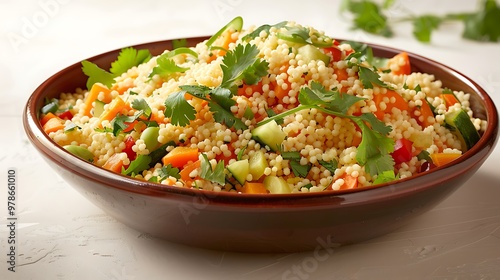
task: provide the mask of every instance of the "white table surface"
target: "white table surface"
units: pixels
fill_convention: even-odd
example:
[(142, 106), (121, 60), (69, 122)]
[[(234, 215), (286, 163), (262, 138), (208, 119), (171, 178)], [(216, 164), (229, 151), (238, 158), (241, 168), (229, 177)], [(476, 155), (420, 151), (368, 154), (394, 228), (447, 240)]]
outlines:
[[(189, 0), (177, 1), (32, 0), (26, 1), (2, 0), (0, 4), (0, 120), (1, 127), (0, 156), (1, 187), (0, 195), (0, 279), (216, 279), (500, 279), (500, 150), (496, 149), (476, 174), (462, 187), (443, 202), (405, 227), (385, 236), (362, 243), (335, 249), (327, 258), (315, 259), (312, 252), (288, 254), (240, 254), (205, 250), (174, 244), (142, 234), (119, 223), (85, 199), (48, 167), (28, 141), (21, 124), (22, 109), (31, 92), (48, 77), (66, 66), (102, 52), (144, 42), (210, 34), (238, 14), (243, 16), (246, 26), (291, 20), (323, 30), (334, 37), (380, 43), (424, 55), (450, 66), (474, 79), (491, 94), (496, 103), (500, 105), (500, 43), (480, 43), (463, 40), (460, 35), (463, 26), (455, 24), (445, 25), (435, 33), (431, 44), (421, 44), (412, 38), (410, 24), (397, 24), (396, 37), (389, 39), (350, 30), (349, 21), (339, 15), (339, 1), (244, 1), (240, 0), (194, 1)], [(18, 177), (17, 194), (16, 273), (7, 270), (8, 237), (7, 216), (7, 170), (15, 167)], [(399, 16), (406, 12), (431, 12), (438, 13), (475, 10), (476, 1), (421, 1), (397, 0), (389, 16)]]

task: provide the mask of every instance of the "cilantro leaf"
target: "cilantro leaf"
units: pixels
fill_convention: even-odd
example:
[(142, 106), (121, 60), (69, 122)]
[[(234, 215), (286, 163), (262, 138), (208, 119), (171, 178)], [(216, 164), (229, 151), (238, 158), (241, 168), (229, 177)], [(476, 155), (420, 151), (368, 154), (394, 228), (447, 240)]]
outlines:
[(219, 104), (213, 101), (209, 101), (209, 103), (210, 111), (213, 112), (213, 116), (216, 122), (223, 123), (224, 123), (229, 127), (233, 127), (233, 125), (236, 130), (245, 130), (248, 128), (241, 119), (237, 118), (232, 112), (226, 109)]
[(126, 72), (131, 68), (147, 61), (151, 58), (151, 53), (146, 49), (137, 50), (133, 47), (129, 47), (121, 50), (118, 56), (116, 61), (112, 62), (111, 65), (110, 72), (116, 76), (120, 75)]
[(225, 184), (224, 163), (224, 161), (219, 161), (214, 169), (212, 169), (212, 166), (206, 154), (202, 154), (204, 160), (201, 163), (201, 170), (200, 177), (209, 181), (223, 185)]
[(87, 89), (91, 88), (93, 84), (98, 83), (103, 83), (101, 84), (108, 86), (106, 87), (111, 87), (111, 86), (114, 82), (115, 75), (107, 71), (100, 68), (100, 67), (93, 63), (89, 61), (83, 61), (81, 62), (82, 66), (82, 69), (83, 73), (89, 77), (86, 84)]
[(111, 121), (112, 131), (113, 135), (117, 135), (122, 131), (124, 130), (140, 116), (141, 115), (128, 116), (120, 114), (119, 114)]
[(87, 89), (91, 88), (93, 84), (98, 82), (103, 84), (109, 87), (114, 83), (114, 78), (120, 75), (125, 72), (130, 68), (138, 65), (150, 59), (151, 57), (149, 50), (141, 50), (137, 51), (135, 48), (129, 47), (121, 50), (116, 60), (111, 63), (111, 67), (109, 72), (101, 68), (94, 63), (85, 60), (81, 62), (82, 66), (82, 72), (89, 77), (86, 84)]
[(255, 45), (249, 44), (246, 45), (238, 44), (234, 50), (227, 52), (223, 59), (221, 67), (223, 74), (223, 78), (220, 87), (229, 89), (234, 93), (236, 92), (238, 84), (243, 82), (249, 85), (257, 83), (261, 77), (267, 74), (268, 66), (268, 62), (257, 57), (259, 50)]
[(333, 159), (330, 161), (318, 160), (319, 163), (333, 174), (335, 174), (334, 173), (338, 166), (338, 164), (337, 160)]
[[(357, 118), (353, 117), (350, 118), (360, 127), (362, 134), (362, 139), (358, 147), (356, 158), (359, 164), (365, 166), (365, 170), (372, 176), (380, 173), (384, 171), (393, 169), (394, 161), (390, 154), (394, 148), (394, 140), (385, 136), (386, 133), (390, 132), (391, 128), (385, 125), (372, 114), (366, 114), (366, 113)], [(370, 125), (370, 126), (365, 123), (366, 120)]]
[(425, 15), (416, 17), (413, 21), (413, 35), (421, 42), (427, 43), (431, 41), (431, 36), (432, 32), (440, 26), (442, 19), (439, 17), (432, 15)]
[(354, 28), (363, 30), (369, 33), (380, 35), (387, 37), (391, 37), (393, 33), (387, 21), (387, 17), (382, 13), (378, 5), (370, 1), (363, 0), (361, 1), (347, 1), (347, 8), (354, 16)]
[(123, 168), (121, 174), (126, 175), (138, 174), (143, 171), (147, 169), (149, 169), (149, 165), (151, 161), (151, 157), (147, 155), (138, 155), (135, 160), (133, 160), (130, 164), (127, 169)]
[(174, 167), (170, 164), (166, 165), (168, 166), (163, 166), (159, 171), (158, 169), (158, 174), (159, 180), (157, 181), (161, 181), (169, 177), (173, 177), (177, 179), (180, 179), (181, 177), (179, 173), (179, 169)]
[(151, 115), (152, 111), (150, 107), (144, 99), (140, 98), (141, 99), (136, 99), (132, 101), (132, 108), (137, 110), (142, 111), (142, 116), (143, 114), (148, 120)]
[(182, 126), (188, 125), (191, 121), (195, 119), (196, 110), (193, 108), (185, 98), (185, 90), (180, 90), (182, 91), (175, 92), (169, 95), (165, 101), (165, 116), (171, 119), (172, 124)]
[(395, 170), (388, 170), (380, 173), (374, 181), (373, 184), (374, 185), (380, 184), (393, 181), (398, 179), (399, 177), (399, 173), (397, 177), (394, 171)]
[(177, 66), (173, 60), (169, 58), (169, 53), (165, 53), (157, 58), (157, 64), (153, 69), (149, 76), (147, 77), (151, 78), (155, 75), (158, 75), (163, 78), (167, 78), (170, 75), (176, 73), (182, 73), (188, 70), (190, 68), (186, 68), (178, 66)]
[(382, 87), (389, 88), (389, 86), (382, 81), (380, 79), (380, 75), (376, 72), (366, 67), (360, 65), (358, 75), (359, 73), (359, 78), (365, 88), (369, 89), (373, 88), (373, 85), (377, 85)]
[(305, 165), (300, 164), (300, 162), (295, 160), (291, 160), (290, 162), (290, 166), (295, 176), (304, 178), (307, 177), (307, 176), (309, 172), (312, 167), (312, 163), (311, 165), (310, 163)]
[(476, 13), (465, 17), (464, 22), (465, 27), (463, 34), (462, 34), (464, 38), (470, 39), (478, 41), (484, 41), (497, 42), (500, 38), (500, 8), (497, 4), (495, 0), (484, 0), (482, 8)]

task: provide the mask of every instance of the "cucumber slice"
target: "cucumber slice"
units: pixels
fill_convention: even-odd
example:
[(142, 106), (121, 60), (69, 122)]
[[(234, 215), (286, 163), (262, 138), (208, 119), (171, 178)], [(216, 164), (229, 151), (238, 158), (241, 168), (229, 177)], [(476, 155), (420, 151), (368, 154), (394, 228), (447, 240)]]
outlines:
[(463, 109), (459, 110), (456, 110), (445, 114), (445, 122), (459, 132), (457, 135), (461, 139), (463, 146), (467, 150), (471, 148), (480, 140), (480, 136), (469, 116)]
[(105, 103), (99, 100), (95, 100), (94, 102), (94, 106), (93, 115), (95, 117), (99, 117), (104, 111), (104, 107)]
[(252, 180), (257, 180), (263, 175), (266, 168), (267, 166), (268, 168), (268, 163), (262, 150), (259, 150), (252, 155), (249, 160), (249, 172), (252, 176)]
[(227, 166), (227, 169), (240, 184), (243, 185), (246, 181), (246, 179), (249, 173), (249, 162), (248, 158), (243, 160), (235, 161)]
[(281, 127), (276, 123), (277, 122), (273, 120), (269, 122), (257, 127), (253, 129), (251, 133), (253, 139), (260, 143), (269, 147), (273, 151), (278, 151), (280, 148), (283, 141), (285, 140), (286, 136)]
[(291, 191), (290, 187), (286, 181), (283, 178), (275, 176), (267, 176), (263, 181), (263, 183), (267, 190), (272, 194), (280, 194), (291, 193)]
[(243, 20), (241, 16), (237, 16), (223, 27), (210, 38), (208, 40), (206, 43), (206, 46), (209, 47), (226, 31), (232, 29), (239, 31), (242, 29), (243, 25)]
[(302, 55), (302, 60), (306, 63), (308, 63), (313, 60), (319, 60), (323, 61), (326, 65), (328, 65), (330, 61), (330, 56), (329, 56), (322, 52), (316, 47), (312, 45), (305, 45), (298, 48), (298, 54)]

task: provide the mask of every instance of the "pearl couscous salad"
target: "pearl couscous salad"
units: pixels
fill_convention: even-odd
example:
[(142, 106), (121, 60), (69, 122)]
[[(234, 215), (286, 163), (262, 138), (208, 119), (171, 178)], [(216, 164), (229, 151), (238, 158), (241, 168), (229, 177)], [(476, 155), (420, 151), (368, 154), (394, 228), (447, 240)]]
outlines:
[(478, 141), (487, 121), (474, 117), (469, 102), (469, 94), (444, 87), (431, 73), (413, 73), (408, 55), (405, 51), (390, 58), (376, 58), (368, 46), (352, 42), (340, 42), (315, 29), (292, 22), (283, 22), (244, 29), (241, 17), (236, 17), (212, 37), (189, 48), (183, 40), (174, 40), (174, 48), (154, 57), (147, 49), (123, 48), (109, 69), (103, 69), (89, 61), (82, 61), (82, 70), (88, 76), (87, 89), (77, 89), (72, 93), (63, 93), (56, 99), (48, 100), (41, 110), (41, 125), (50, 138), (73, 154), (102, 168), (138, 179), (176, 187), (245, 193), (291, 193), (331, 191), (364, 187), (409, 177), (453, 161)]

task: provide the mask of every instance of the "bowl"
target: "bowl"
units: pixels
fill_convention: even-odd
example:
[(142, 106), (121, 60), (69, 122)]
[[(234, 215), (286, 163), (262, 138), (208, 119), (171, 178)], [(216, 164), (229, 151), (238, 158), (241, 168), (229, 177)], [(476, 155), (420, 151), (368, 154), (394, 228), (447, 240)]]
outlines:
[[(247, 195), (205, 191), (166, 186), (134, 179), (111, 172), (88, 163), (74, 156), (59, 146), (44, 133), (38, 118), (39, 112), (45, 101), (64, 92), (73, 92), (77, 87), (84, 88), (87, 78), (82, 72), (80, 62), (76, 63), (51, 76), (34, 91), (27, 102), (23, 116), (23, 122), (28, 138), (50, 166), (81, 194), (108, 214), (124, 224), (139, 231), (174, 242), (209, 249), (244, 252), (293, 252), (335, 247), (355, 243), (386, 234), (409, 223), (413, 219), (429, 210), (445, 199), (469, 179), (485, 161), (495, 146), (498, 136), (498, 114), (495, 105), (483, 88), (466, 76), (440, 63), (409, 52), (413, 71), (432, 73), (443, 82), (443, 86), (471, 93), (471, 103), (477, 116), (487, 120), (488, 126), (478, 143), (456, 160), (448, 164), (406, 179), (371, 187), (347, 191), (328, 191), (316, 193), (268, 195), (263, 194)], [(138, 49), (147, 48), (154, 55), (160, 54), (163, 50), (172, 48), (172, 39), (133, 46)], [(119, 49), (86, 59), (107, 68), (119, 53)], [(391, 57), (402, 50), (370, 44), (376, 56)], [(186, 40), (190, 46), (208, 38), (197, 37)]]

